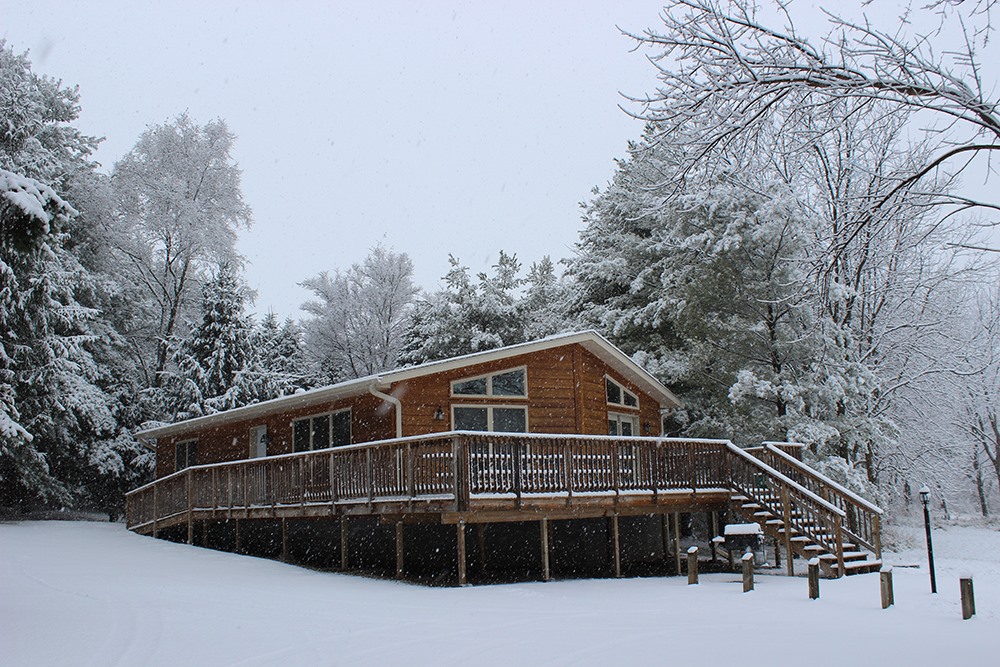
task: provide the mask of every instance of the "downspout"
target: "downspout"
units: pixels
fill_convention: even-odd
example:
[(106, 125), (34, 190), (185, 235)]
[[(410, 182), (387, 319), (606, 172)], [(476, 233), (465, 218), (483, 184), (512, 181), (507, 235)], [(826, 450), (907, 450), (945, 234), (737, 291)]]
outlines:
[(395, 416), (396, 438), (402, 438), (402, 408), (401, 401), (395, 397), (377, 390), (377, 382), (373, 382), (369, 387), (369, 392), (374, 396), (394, 405)]

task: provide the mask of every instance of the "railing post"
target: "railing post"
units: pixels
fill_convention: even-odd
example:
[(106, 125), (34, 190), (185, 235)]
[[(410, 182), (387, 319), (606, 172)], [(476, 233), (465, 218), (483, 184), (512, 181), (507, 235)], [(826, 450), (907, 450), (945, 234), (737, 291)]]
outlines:
[(300, 501), (300, 506), (304, 506), (306, 499), (305, 467), (305, 463), (306, 457), (312, 455), (304, 454), (299, 459), (299, 471)]
[(514, 487), (516, 499), (516, 507), (520, 509), (522, 502), (522, 481), (521, 446), (524, 441), (516, 440), (518, 441), (508, 440), (512, 448), (514, 473)]
[(214, 517), (218, 508), (217, 481), (217, 473), (218, 469), (216, 467), (212, 467), (212, 487), (211, 492), (213, 505), (213, 509), (212, 516)]
[(877, 559), (881, 560), (882, 556), (881, 534), (880, 517), (877, 513), (873, 513), (873, 541), (875, 549), (875, 555)]
[(159, 489), (160, 483), (156, 481), (153, 486), (153, 536), (158, 538), (159, 526)]
[(407, 442), (406, 447), (406, 486), (408, 497), (412, 501), (416, 495), (415, 491), (414, 468), (414, 455), (411, 443)]
[(689, 449), (690, 482), (692, 491), (696, 491), (697, 487), (697, 473), (696, 468), (695, 443), (689, 441), (688, 445)]
[(459, 511), (467, 511), (469, 502), (469, 493), (467, 455), (468, 439), (462, 436), (456, 436), (453, 440), (453, 457), (456, 504)]
[(372, 447), (365, 448), (366, 458), (366, 465), (368, 480), (368, 489), (369, 505), (373, 505), (375, 491), (374, 486), (374, 473), (372, 457)]
[(564, 441), (562, 449), (563, 453), (563, 468), (565, 479), (565, 489), (567, 492), (567, 506), (572, 505), (573, 488), (572, 449), (568, 441)]
[(338, 499), (338, 491), (336, 481), (334, 455), (332, 451), (328, 456), (329, 481), (331, 504), (331, 514), (335, 513), (335, 506)]
[(839, 578), (846, 575), (845, 566), (843, 542), (843, 518), (838, 515), (833, 515), (836, 523), (835, 526), (835, 532), (837, 553), (838, 573)]
[(781, 498), (784, 527), (784, 537), (786, 557), (787, 576), (794, 576), (794, 570), (791, 534), (792, 529), (791, 522), (791, 512), (788, 489), (783, 483), (781, 489)]
[(187, 544), (193, 544), (193, 508), (194, 504), (193, 499), (193, 484), (192, 471), (189, 467), (186, 473), (187, 514)]
[(617, 507), (620, 491), (618, 444), (617, 440), (612, 440), (611, 443), (612, 465), (612, 484), (615, 494), (615, 503)]

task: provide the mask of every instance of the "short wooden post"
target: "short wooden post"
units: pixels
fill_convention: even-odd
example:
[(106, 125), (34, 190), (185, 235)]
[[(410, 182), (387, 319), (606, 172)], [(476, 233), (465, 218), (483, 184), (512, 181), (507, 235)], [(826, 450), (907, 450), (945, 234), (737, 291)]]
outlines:
[(349, 562), (348, 556), (349, 552), (349, 533), (348, 520), (347, 516), (342, 515), (339, 520), (340, 526), (340, 558), (341, 562), (340, 569), (345, 572), (348, 568)]
[(281, 562), (288, 562), (289, 558), (288, 529), (286, 518), (281, 518)]
[(743, 555), (742, 560), (743, 590), (744, 593), (754, 590), (754, 557), (753, 553), (749, 551)]
[(819, 558), (813, 558), (808, 561), (808, 583), (809, 599), (817, 599), (820, 597), (819, 588)]
[(395, 525), (396, 531), (396, 578), (401, 580), (404, 576), (404, 529), (402, 521), (397, 521)]
[(893, 578), (891, 566), (880, 570), (880, 583), (881, 603), (882, 609), (886, 609), (894, 604)]
[(460, 520), (456, 527), (457, 549), (457, 577), (459, 586), (463, 586), (467, 585), (466, 570), (466, 554), (465, 531), (465, 520)]
[(963, 620), (969, 620), (975, 613), (975, 607), (973, 581), (971, 577), (960, 578), (960, 586), (962, 613)]
[(613, 514), (610, 518), (613, 557), (614, 575), (617, 579), (621, 577), (621, 557), (620, 546), (619, 519), (617, 514)]
[(688, 583), (689, 585), (698, 584), (698, 546), (691, 546), (687, 552), (687, 563)]
[(551, 578), (550, 567), (548, 519), (542, 518), (540, 522), (541, 554), (543, 577), (543, 581), (550, 581)]

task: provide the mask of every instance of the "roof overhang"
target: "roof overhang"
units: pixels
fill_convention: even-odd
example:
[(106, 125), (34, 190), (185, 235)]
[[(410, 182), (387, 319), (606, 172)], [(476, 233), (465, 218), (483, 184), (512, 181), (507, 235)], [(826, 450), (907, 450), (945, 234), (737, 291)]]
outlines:
[(157, 438), (177, 435), (268, 415), (278, 411), (282, 412), (326, 404), (342, 399), (367, 393), (372, 388), (384, 390), (399, 382), (469, 366), (498, 361), (508, 358), (569, 345), (578, 344), (605, 362), (625, 379), (658, 400), (662, 408), (678, 407), (682, 404), (673, 393), (595, 330), (557, 335), (526, 343), (460, 356), (351, 380), (265, 401), (251, 405), (170, 424), (159, 425), (139, 431), (136, 436), (145, 441)]

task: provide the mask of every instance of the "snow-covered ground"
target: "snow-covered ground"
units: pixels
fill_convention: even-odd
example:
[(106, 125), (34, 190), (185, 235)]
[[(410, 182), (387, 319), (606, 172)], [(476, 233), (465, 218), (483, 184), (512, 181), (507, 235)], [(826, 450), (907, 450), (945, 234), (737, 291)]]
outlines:
[[(821, 582), (821, 600), (808, 601), (805, 579), (758, 575), (756, 591), (744, 595), (737, 575), (702, 575), (700, 586), (687, 586), (684, 578), (564, 581), (445, 589), (318, 572), (289, 565), (165, 542), (128, 533), (122, 525), (80, 522), (0, 523), (0, 662), (4, 665), (538, 665), (698, 664), (781, 665), (996, 665), (1000, 612), (1000, 530), (980, 528), (943, 528), (935, 531), (939, 595), (930, 595), (920, 528), (896, 529), (894, 534), (903, 547), (886, 559), (895, 565), (895, 608), (881, 610), (877, 574)], [(978, 615), (970, 621), (960, 619), (958, 576), (974, 574)]]

